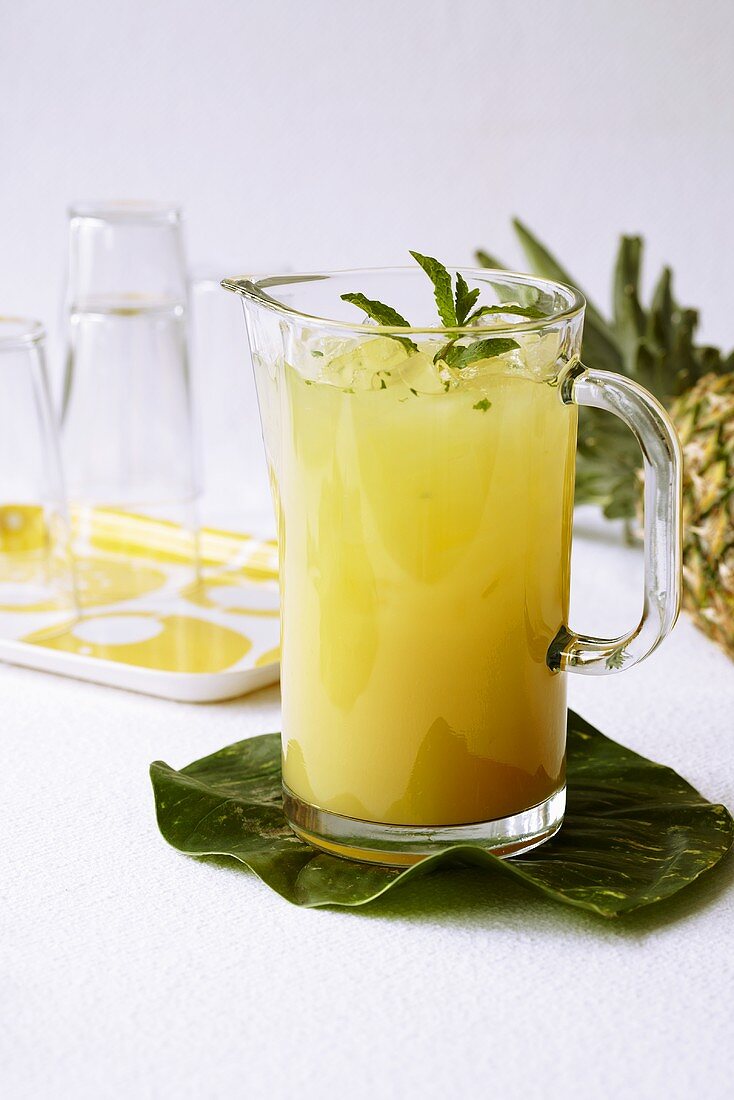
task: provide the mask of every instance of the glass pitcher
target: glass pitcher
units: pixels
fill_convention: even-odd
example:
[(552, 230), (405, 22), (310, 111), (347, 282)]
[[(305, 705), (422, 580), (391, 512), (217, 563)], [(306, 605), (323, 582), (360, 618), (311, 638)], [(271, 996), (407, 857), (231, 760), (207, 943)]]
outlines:
[[(630, 668), (653, 651), (674, 625), (679, 607), (680, 543), (680, 460), (677, 439), (664, 411), (650, 394), (624, 377), (585, 368), (579, 360), (585, 301), (575, 289), (548, 280), (496, 271), (463, 270), (460, 274), (486, 309), (469, 327), (437, 328), (431, 284), (421, 270), (408, 268), (224, 280), (223, 286), (242, 295), (278, 525), (282, 606), (283, 783), (285, 813), (293, 831), (318, 848), (353, 858), (404, 866), (453, 843), (470, 842), (507, 857), (551, 838), (561, 825), (565, 802), (566, 672), (611, 673)], [(645, 600), (641, 621), (626, 635), (608, 640), (576, 634), (568, 625), (577, 405), (592, 405), (620, 416), (640, 440), (645, 472)], [(396, 324), (377, 326), (344, 297), (393, 306)], [(424, 319), (422, 327), (404, 327), (403, 317)]]

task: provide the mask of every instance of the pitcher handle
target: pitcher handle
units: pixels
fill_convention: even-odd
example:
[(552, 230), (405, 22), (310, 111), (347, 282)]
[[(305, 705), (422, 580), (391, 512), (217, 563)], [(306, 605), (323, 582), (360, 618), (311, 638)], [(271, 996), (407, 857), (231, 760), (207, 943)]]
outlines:
[(675, 430), (665, 410), (651, 394), (635, 382), (614, 373), (588, 368), (578, 363), (569, 369), (559, 388), (563, 403), (599, 408), (618, 416), (633, 432), (642, 450), (644, 474), (644, 601), (641, 620), (629, 634), (610, 639), (588, 636), (563, 628), (550, 647), (547, 660), (550, 668), (590, 674), (607, 674), (630, 668), (650, 655), (672, 629), (679, 613), (681, 596), (681, 498), (682, 464), (680, 446)]

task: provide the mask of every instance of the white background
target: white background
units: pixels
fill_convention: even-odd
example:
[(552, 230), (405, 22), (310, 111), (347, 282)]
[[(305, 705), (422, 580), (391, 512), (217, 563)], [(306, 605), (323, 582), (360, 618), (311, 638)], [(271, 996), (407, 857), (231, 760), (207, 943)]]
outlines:
[[(645, 0), (592, 3), (346, 2), (46, 2), (2, 0), (0, 28), (0, 312), (26, 312), (54, 325), (61, 290), (67, 202), (82, 197), (176, 198), (185, 206), (190, 259), (213, 266), (311, 268), (401, 262), (410, 246), (461, 263), (481, 244), (520, 265), (508, 220), (516, 212), (549, 242), (586, 287), (604, 301), (617, 232), (644, 231), (654, 266), (666, 258), (677, 270), (680, 296), (703, 309), (707, 338), (731, 345), (734, 6), (727, 3)], [(727, 1096), (732, 1082), (732, 865), (658, 913), (611, 924), (552, 906), (515, 887), (439, 879), (411, 892), (365, 914), (295, 910), (247, 875), (199, 864), (166, 849), (155, 830), (146, 767), (157, 756), (177, 767), (240, 737), (278, 727), (277, 690), (217, 707), (189, 708), (0, 666), (0, 733), (3, 751), (0, 928), (0, 1077), (10, 1099), (289, 1097), (473, 1097), (647, 1100)], [(731, 735), (734, 677), (732, 664), (684, 620), (666, 646), (645, 667), (608, 680), (574, 679), (572, 703), (612, 736), (676, 767), (710, 797), (734, 805)], [(637, 610), (639, 555), (590, 532), (575, 544), (574, 623), (584, 630), (623, 629)]]
[(54, 322), (65, 252), (65, 209), (72, 198), (178, 198), (185, 208), (191, 260), (222, 266), (319, 268), (404, 262), (408, 247), (434, 253), (448, 263), (465, 263), (480, 244), (514, 264), (522, 264), (508, 221), (516, 213), (548, 241), (583, 286), (605, 302), (615, 241), (621, 231), (644, 233), (649, 245), (648, 282), (664, 259), (676, 268), (680, 297), (703, 310), (706, 339), (734, 345), (731, 289), (734, 266), (733, 170), (734, 166), (734, 6), (725, 0), (575, 0), (564, 2), (489, 0), (193, 0), (122, 0), (113, 6), (94, 0), (3, 0), (0, 4), (0, 118), (3, 162), (0, 178), (0, 312), (24, 312)]

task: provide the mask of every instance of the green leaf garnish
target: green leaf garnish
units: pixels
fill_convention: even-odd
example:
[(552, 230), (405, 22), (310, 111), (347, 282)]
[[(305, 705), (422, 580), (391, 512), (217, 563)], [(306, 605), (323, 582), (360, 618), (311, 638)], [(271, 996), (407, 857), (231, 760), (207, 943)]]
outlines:
[(391, 307), (376, 300), (368, 299), (363, 293), (346, 293), (341, 295), (341, 299), (359, 307), (372, 319), (381, 325), (389, 327), (411, 327), (409, 322)]
[(452, 289), (451, 278), (446, 268), (436, 259), (411, 250), (410, 253), (430, 278), (434, 287), (434, 295), (441, 324), (448, 328), (457, 327), (457, 313)]
[[(391, 327), (411, 327), (409, 322), (393, 308), (373, 299), (368, 299), (364, 294), (358, 292), (341, 294), (341, 299), (359, 307), (373, 320), (382, 326)], [(412, 351), (418, 351), (417, 346), (413, 341), (406, 337), (393, 336), (392, 338), (397, 340)]]
[(457, 370), (461, 370), (475, 362), (496, 357), (519, 347), (518, 343), (511, 339), (497, 338), (477, 341), (468, 345), (455, 344), (444, 350), (443, 358), (449, 367)]
[(469, 289), (468, 285), (460, 272), (457, 272), (456, 277), (455, 304), (455, 313), (457, 324), (460, 326), (465, 324), (479, 296), (480, 292), (480, 288)]
[(483, 398), (471, 407), (475, 410), (479, 410), (484, 412), (488, 411), (492, 403), (487, 398)]
[[(531, 852), (505, 861), (469, 843), (458, 844), (405, 870), (354, 862), (317, 851), (291, 833), (282, 812), (280, 735), (268, 734), (238, 742), (177, 771), (158, 760), (150, 768), (159, 831), (171, 846), (191, 856), (227, 856), (243, 864), (280, 895), (299, 906), (362, 906), (389, 890), (439, 870), (447, 874), (471, 864), (487, 880), (486, 903), (489, 908), (503, 904), (499, 876), (508, 876), (552, 900), (609, 918), (661, 901), (688, 886), (722, 859), (734, 840), (734, 822), (724, 806), (710, 803), (671, 769), (648, 760), (608, 738), (572, 711), (568, 712), (568, 801), (565, 822), (556, 837)], [(428, 884), (422, 896), (426, 911), (430, 913), (434, 892)], [(458, 877), (457, 892), (466, 879)]]
[[(410, 254), (428, 275), (434, 287), (434, 295), (441, 323), (448, 328), (458, 328), (472, 325), (486, 315), (497, 314), (519, 315), (529, 320), (545, 317), (543, 310), (531, 304), (508, 303), (474, 308), (480, 295), (480, 287), (470, 289), (461, 272), (456, 273), (454, 290), (450, 272), (436, 259), (411, 250)], [(434, 355), (433, 363), (442, 361), (459, 370), (473, 362), (496, 356), (520, 346), (513, 340), (497, 338), (479, 341), (472, 345), (458, 345), (459, 334), (447, 341)], [(380, 325), (392, 327), (411, 327), (409, 322), (396, 310), (381, 302), (370, 299), (360, 293), (341, 294), (341, 299), (357, 306)], [(418, 351), (417, 345), (407, 338), (391, 335), (413, 351)], [(444, 383), (444, 387), (447, 391), (450, 384)]]
[(314, 357), (323, 357), (323, 352), (318, 350), (312, 350), (310, 354)]
[(500, 305), (482, 306), (473, 313), (466, 319), (466, 323), (470, 324), (475, 322), (484, 316), (489, 315), (507, 314), (520, 316), (529, 320), (542, 319), (545, 315), (541, 309), (533, 306), (525, 306), (517, 304), (504, 304)]

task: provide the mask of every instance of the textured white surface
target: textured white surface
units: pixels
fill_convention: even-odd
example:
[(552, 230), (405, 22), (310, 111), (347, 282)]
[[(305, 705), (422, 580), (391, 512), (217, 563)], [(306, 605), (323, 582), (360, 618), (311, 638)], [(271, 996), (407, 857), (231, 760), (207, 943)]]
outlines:
[[(277, 688), (237, 702), (206, 707), (185, 706), (0, 666), (3, 749), (2, 847), (0, 1086), (9, 1098), (104, 1098), (332, 1097), (551, 1097), (678, 1100), (698, 1093), (714, 1100), (731, 1095), (734, 892), (734, 861), (658, 911), (610, 923), (549, 903), (514, 884), (488, 881), (471, 872), (432, 878), (360, 913), (297, 910), (245, 872), (198, 863), (167, 848), (156, 831), (146, 765), (156, 757), (178, 766), (247, 735), (279, 728)], [(632, 747), (675, 766), (708, 796), (734, 806), (733, 728), (734, 666), (683, 619), (666, 646), (642, 668), (607, 679), (572, 679), (572, 701), (583, 715)], [(635, 615), (640, 555), (604, 538), (593, 524), (575, 547), (574, 622), (588, 630), (621, 628)]]

